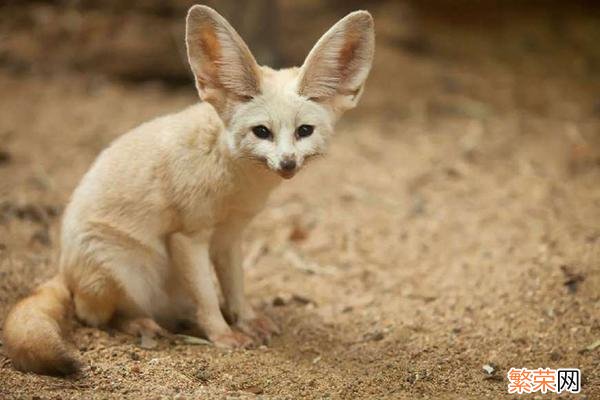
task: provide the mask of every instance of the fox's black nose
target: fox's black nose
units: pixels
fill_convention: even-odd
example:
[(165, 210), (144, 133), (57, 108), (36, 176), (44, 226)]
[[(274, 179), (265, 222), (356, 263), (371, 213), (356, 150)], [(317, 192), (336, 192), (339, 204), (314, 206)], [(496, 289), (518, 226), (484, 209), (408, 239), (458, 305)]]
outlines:
[(297, 165), (295, 160), (293, 159), (285, 159), (280, 162), (280, 168), (285, 171), (293, 171), (296, 167)]

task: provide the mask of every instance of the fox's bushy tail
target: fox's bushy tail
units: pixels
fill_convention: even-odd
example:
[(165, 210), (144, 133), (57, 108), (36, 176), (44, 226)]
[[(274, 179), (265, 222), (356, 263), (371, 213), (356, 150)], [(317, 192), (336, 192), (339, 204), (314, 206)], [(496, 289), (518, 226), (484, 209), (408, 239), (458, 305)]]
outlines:
[(33, 294), (19, 302), (7, 316), (3, 329), (4, 347), (15, 368), (24, 371), (53, 375), (65, 375), (73, 373), (79, 369), (80, 363), (70, 350), (63, 337), (63, 331), (71, 302), (71, 295), (61, 276), (56, 276), (37, 288)]

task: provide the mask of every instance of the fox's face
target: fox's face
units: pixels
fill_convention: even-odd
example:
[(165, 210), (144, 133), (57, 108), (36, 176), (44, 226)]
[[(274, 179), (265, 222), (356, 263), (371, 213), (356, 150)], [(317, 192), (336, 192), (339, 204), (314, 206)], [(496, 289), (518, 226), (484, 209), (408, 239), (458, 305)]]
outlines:
[(326, 151), (328, 140), (332, 133), (335, 116), (325, 107), (298, 94), (296, 89), (298, 69), (275, 71), (262, 67), (261, 71), (262, 92), (250, 100), (236, 105), (232, 110), (232, 114), (227, 125), (228, 144), (232, 153), (240, 157), (247, 157), (265, 164), (270, 169), (278, 173), (285, 178), (290, 178), (304, 165), (305, 161)]
[(266, 67), (260, 67), (241, 38), (223, 17), (210, 8), (196, 5), (191, 8), (187, 16), (186, 39), (189, 60), (196, 79), (196, 86), (202, 99), (212, 104), (219, 114), (226, 127), (226, 141), (232, 156), (257, 161), (285, 178), (290, 178), (311, 158), (325, 153), (336, 122), (343, 112), (355, 106), (359, 99), (371, 66), (374, 50), (374, 34), (372, 18), (368, 12), (362, 11), (351, 13), (336, 24), (319, 40), (308, 56), (302, 67), (276, 71)]

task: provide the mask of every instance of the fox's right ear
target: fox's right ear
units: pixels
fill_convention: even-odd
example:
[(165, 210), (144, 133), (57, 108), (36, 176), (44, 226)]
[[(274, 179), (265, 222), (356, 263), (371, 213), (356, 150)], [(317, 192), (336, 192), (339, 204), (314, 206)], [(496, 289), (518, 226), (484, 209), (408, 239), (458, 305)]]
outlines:
[(222, 117), (226, 120), (230, 106), (237, 102), (246, 101), (260, 93), (260, 77), (258, 65), (247, 46), (238, 34), (224, 18), (214, 10), (206, 6), (194, 5), (188, 12), (186, 23), (186, 42), (188, 59), (195, 77), (197, 88), (201, 99), (212, 104)]

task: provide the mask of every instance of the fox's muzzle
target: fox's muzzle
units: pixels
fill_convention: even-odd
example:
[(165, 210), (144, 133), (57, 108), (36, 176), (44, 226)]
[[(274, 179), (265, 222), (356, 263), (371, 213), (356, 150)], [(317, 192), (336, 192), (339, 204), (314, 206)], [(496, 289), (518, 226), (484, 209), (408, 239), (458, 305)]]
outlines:
[(277, 172), (285, 179), (289, 179), (294, 176), (297, 170), (297, 163), (295, 159), (291, 157), (287, 157), (282, 159), (279, 164), (279, 168)]

